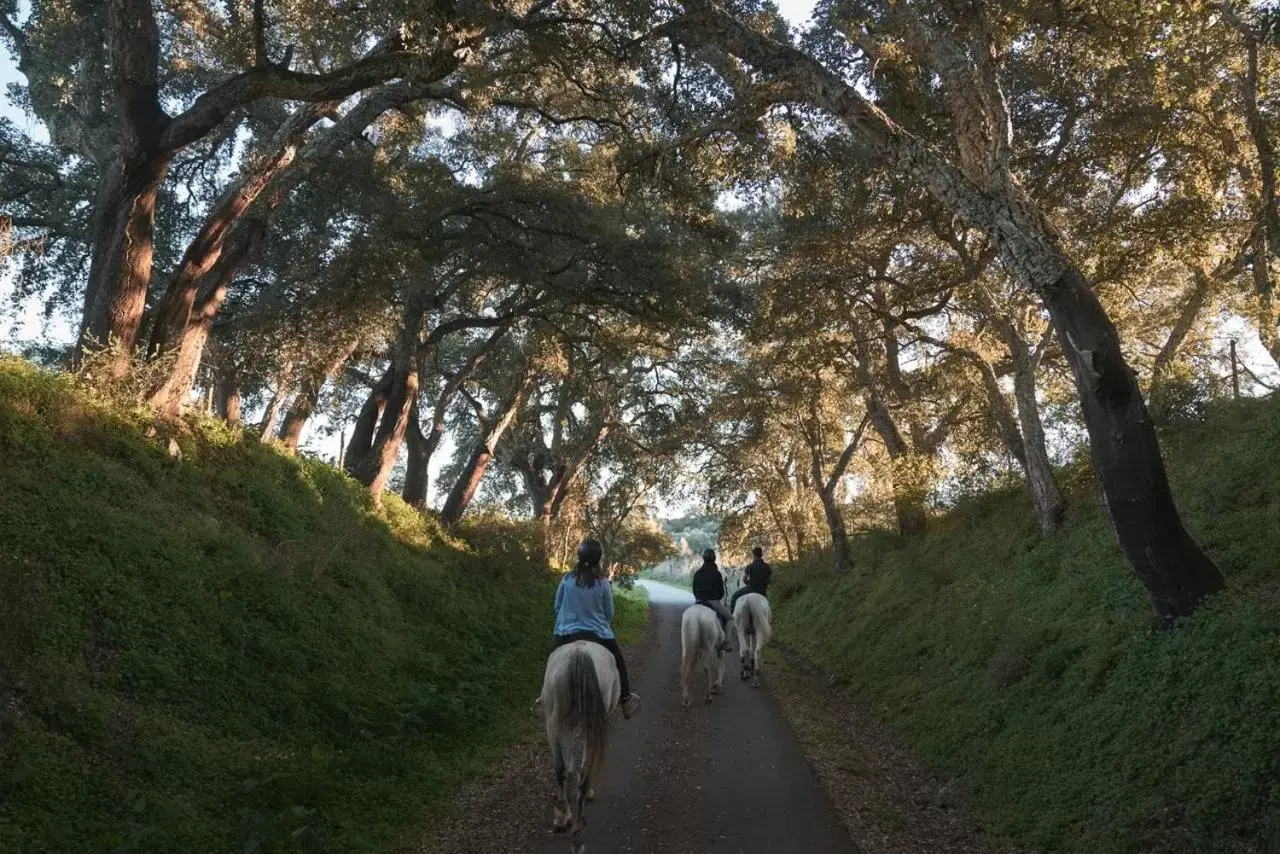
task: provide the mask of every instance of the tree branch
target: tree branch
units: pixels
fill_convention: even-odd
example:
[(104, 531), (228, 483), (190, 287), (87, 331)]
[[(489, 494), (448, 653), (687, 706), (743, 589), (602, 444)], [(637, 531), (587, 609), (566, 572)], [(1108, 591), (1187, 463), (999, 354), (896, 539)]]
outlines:
[(437, 84), (461, 66), (462, 62), (491, 32), (482, 25), (452, 28), (433, 53), (424, 56), (405, 49), (398, 33), (387, 36), (363, 58), (344, 67), (325, 73), (309, 74), (269, 65), (254, 68), (236, 75), (201, 94), (187, 110), (170, 121), (159, 141), (165, 151), (176, 151), (203, 137), (235, 110), (257, 100), (268, 97), (288, 100), (309, 101), (341, 100), (355, 93), (395, 78), (406, 78), (403, 85)]

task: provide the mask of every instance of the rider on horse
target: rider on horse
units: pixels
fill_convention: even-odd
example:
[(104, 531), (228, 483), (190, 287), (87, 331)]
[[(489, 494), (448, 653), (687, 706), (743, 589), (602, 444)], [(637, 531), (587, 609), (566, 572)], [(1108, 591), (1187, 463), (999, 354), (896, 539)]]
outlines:
[(697, 603), (709, 608), (717, 614), (722, 628), (726, 630), (726, 639), (721, 645), (720, 650), (725, 652), (732, 651), (732, 646), (727, 638), (727, 625), (733, 616), (723, 603), (725, 592), (724, 580), (716, 563), (714, 550), (706, 549), (703, 554), (703, 564), (694, 574), (692, 580), (692, 591)]
[(628, 675), (622, 653), (611, 626), (614, 610), (612, 587), (601, 566), (603, 547), (597, 539), (587, 539), (580, 544), (576, 568), (564, 577), (557, 590), (555, 598), (556, 625), (553, 649), (578, 641), (591, 641), (605, 647), (614, 655), (619, 675), (621, 704), (624, 717), (630, 719), (640, 708), (640, 698), (630, 690)]
[(753, 548), (753, 562), (746, 567), (744, 574), (743, 585), (732, 595), (730, 603), (730, 612), (734, 611), (739, 598), (748, 593), (758, 593), (763, 596), (765, 595), (772, 576), (772, 569), (763, 559), (763, 549), (758, 546)]

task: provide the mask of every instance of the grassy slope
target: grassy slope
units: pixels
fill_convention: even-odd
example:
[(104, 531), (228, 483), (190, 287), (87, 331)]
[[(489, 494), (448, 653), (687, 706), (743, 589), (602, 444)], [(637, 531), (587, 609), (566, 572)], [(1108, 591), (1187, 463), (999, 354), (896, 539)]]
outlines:
[[(516, 561), (481, 557), (461, 543), (449, 541), (401, 504), (377, 514), (362, 491), (326, 465), (290, 459), (209, 424), (179, 439), (184, 460), (169, 459), (161, 441), (144, 438), (139, 421), (87, 400), (64, 380), (0, 358), (0, 851), (386, 852), (413, 822), (522, 726), (545, 660), (552, 581)], [(643, 617), (643, 602), (620, 603), (620, 621), (631, 630)]]
[(887, 536), (867, 535), (857, 541), (857, 571), (837, 579), (819, 565), (782, 569), (774, 597), (781, 638), (853, 684), (937, 770), (957, 777), (991, 827), (1040, 851), (1280, 851), (1280, 442), (1280, 405), (1265, 401), (1235, 407), (1165, 437), (1176, 493), (1192, 531), (1225, 572), (1231, 590), (1173, 631), (1152, 633), (1144, 592), (1128, 570), (1085, 472), (1074, 472), (1074, 512), (1065, 530), (1049, 542), (1039, 541), (1022, 492), (991, 495), (940, 519), (928, 536), (903, 546)]

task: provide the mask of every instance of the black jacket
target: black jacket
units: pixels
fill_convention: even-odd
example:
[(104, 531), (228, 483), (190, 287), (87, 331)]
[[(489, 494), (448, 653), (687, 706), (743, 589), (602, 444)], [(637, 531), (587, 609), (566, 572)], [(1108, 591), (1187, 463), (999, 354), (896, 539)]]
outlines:
[(697, 601), (718, 601), (723, 599), (725, 595), (724, 580), (716, 564), (703, 564), (695, 573), (692, 580), (692, 592)]
[(754, 591), (764, 595), (771, 580), (772, 568), (762, 559), (757, 558), (746, 568), (744, 576), (744, 585)]

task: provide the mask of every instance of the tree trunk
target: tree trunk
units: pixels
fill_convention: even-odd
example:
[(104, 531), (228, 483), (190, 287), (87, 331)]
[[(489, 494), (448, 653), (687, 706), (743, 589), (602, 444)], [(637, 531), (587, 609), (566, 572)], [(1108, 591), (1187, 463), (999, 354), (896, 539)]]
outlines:
[(410, 297), (403, 310), (401, 328), (391, 366), (391, 380), (386, 399), (369, 451), (351, 468), (352, 476), (370, 489), (376, 502), (380, 502), (382, 493), (389, 480), (403, 442), (411, 412), (416, 409), (419, 386), (419, 345), (422, 322), (425, 310), (418, 294)]
[(985, 359), (975, 358), (974, 362), (979, 371), (988, 398), (991, 415), (1001, 439), (1009, 453), (1025, 471), (1027, 466), (1025, 446), (1018, 422), (1005, 397), (993, 368)]
[(447, 497), (441, 512), (441, 519), (447, 526), (454, 526), (459, 522), (474, 496), (493, 456), (493, 450), (489, 444), (478, 442), (472, 451), (468, 461)]
[(185, 324), (172, 344), (171, 352), (175, 353), (173, 365), (158, 387), (153, 390), (148, 401), (161, 417), (176, 418), (181, 414), (182, 408), (194, 385), (213, 324), (235, 276), (245, 261), (256, 249), (265, 235), (267, 224), (264, 219), (256, 218), (246, 222), (243, 228), (199, 285), (201, 294), (195, 306), (187, 313)]
[(228, 424), (237, 425), (241, 422), (241, 411), (242, 401), (238, 378), (234, 370), (226, 368), (219, 368), (216, 373), (215, 384), (215, 414), (224, 419)]
[(979, 359), (983, 370), (983, 379), (993, 406), (999, 410), (998, 419), (1005, 442), (1023, 470), (1038, 527), (1043, 536), (1050, 536), (1056, 531), (1065, 517), (1067, 502), (1057, 482), (1048, 453), (1037, 397), (1036, 372), (1039, 361), (1038, 350), (1033, 350), (1024, 339), (1022, 329), (1002, 314), (1001, 310), (987, 297), (982, 302), (983, 310), (995, 325), (1014, 366), (1014, 395), (1017, 417), (1015, 422), (994, 372), (986, 361)]
[(109, 262), (106, 256), (110, 247), (113, 230), (117, 225), (118, 211), (122, 203), (123, 185), (122, 170), (108, 159), (104, 167), (95, 198), (94, 213), (92, 219), (92, 243), (90, 255), (90, 271), (87, 279), (78, 334), (74, 363), (77, 368), (82, 364), (85, 355), (103, 342), (97, 341), (91, 332), (102, 275), (101, 271)]
[(536, 556), (539, 563), (550, 571), (552, 566), (554, 547), (554, 517), (550, 505), (544, 505), (538, 509), (538, 519), (540, 535), (540, 554)]
[(260, 441), (265, 442), (275, 435), (275, 426), (290, 391), (292, 376), (292, 362), (285, 362), (277, 379), (275, 392), (269, 402), (260, 425)]
[(370, 489), (376, 501), (380, 500), (393, 469), (408, 426), (410, 413), (417, 405), (419, 378), (416, 366), (412, 362), (408, 364), (401, 363), (397, 367), (372, 447), (352, 472), (355, 478)]
[(1043, 295), (1063, 351), (1073, 371), (1090, 440), (1093, 464), (1121, 547), (1147, 589), (1155, 614), (1164, 619), (1190, 614), (1204, 597), (1225, 588), (1224, 578), (1185, 529), (1170, 490), (1155, 431), (1133, 373), (1123, 358), (1118, 334), (1086, 280), (1074, 267), (1069, 267)]
[(359, 414), (350, 439), (343, 455), (343, 468), (349, 474), (354, 474), (355, 467), (361, 463), (371, 450), (379, 420), (388, 400), (394, 379), (394, 364), (392, 364), (371, 390)]
[(405, 437), (407, 454), (407, 464), (405, 478), (401, 496), (406, 503), (420, 510), (425, 509), (429, 487), (429, 464), (431, 453), (428, 440), (421, 430), (419, 407), (416, 405), (410, 408)]
[(851, 549), (842, 513), (836, 498), (834, 490), (823, 489), (819, 492), (832, 541), (833, 559), (833, 568), (836, 573), (844, 573), (852, 568)]
[[(299, 153), (297, 148), (305, 132), (331, 108), (330, 102), (304, 107), (284, 124), (275, 141), (273, 154), (256, 164), (243, 181), (226, 193), (187, 250), (181, 267), (163, 298), (153, 332), (151, 347), (153, 353), (176, 348), (179, 352), (177, 369), (165, 384), (164, 393), (153, 396), (152, 405), (172, 417), (189, 390), (202, 355), (198, 315), (211, 324), (232, 281), (252, 256), (270, 228), (274, 215), (292, 191), (324, 158), (333, 156), (390, 106), (405, 100), (414, 89), (395, 85), (372, 94)], [(195, 291), (209, 293), (215, 287), (211, 282), (221, 283), (216, 301), (198, 298)], [(201, 300), (193, 315), (192, 301)]]
[(86, 292), (87, 317), (81, 323), (83, 334), (78, 346), (81, 353), (92, 348), (110, 348), (105, 368), (108, 380), (118, 380), (128, 372), (144, 314), (151, 275), (157, 197), (173, 154), (160, 143), (168, 121), (159, 101), (160, 34), (152, 8), (142, 0), (111, 0), (106, 4), (111, 90), (117, 119), (116, 153), (102, 174), (97, 200), (102, 207), (95, 212), (95, 237)]
[(893, 501), (899, 534), (906, 537), (922, 534), (927, 526), (927, 514), (924, 504), (924, 491), (919, 486), (918, 457), (911, 450), (898, 428), (892, 414), (877, 394), (867, 394), (865, 399), (869, 419), (872, 426), (880, 436), (890, 459), (892, 474)]
[(354, 352), (356, 344), (352, 344), (343, 348), (336, 357), (318, 369), (313, 368), (299, 386), (298, 391), (281, 427), (279, 437), (285, 449), (290, 453), (296, 453), (304, 427), (314, 413), (324, 386), (343, 366)]
[(178, 418), (187, 399), (195, 385), (205, 346), (212, 331), (213, 319), (227, 291), (226, 283), (219, 283), (201, 302), (184, 331), (181, 340), (172, 369), (160, 387), (151, 395), (150, 402), (161, 417)]
[(454, 526), (459, 522), (478, 488), (500, 440), (514, 419), (528, 392), (534, 375), (528, 368), (520, 383), (503, 403), (501, 412), (495, 413), (483, 430), (470, 455), (467, 463), (449, 493), (441, 513), (442, 521), (449, 526)]
[(448, 379), (439, 393), (431, 414), (430, 430), (424, 434), (421, 428), (421, 414), (418, 407), (413, 407), (406, 435), (408, 458), (408, 466), (402, 498), (412, 506), (425, 510), (429, 487), (429, 464), (445, 432), (448, 410), (464, 383), (509, 330), (509, 326), (501, 326), (493, 331), (488, 338), (474, 349), (462, 367)]
[(894, 507), (898, 530), (902, 537), (913, 537), (923, 534), (927, 528), (928, 517), (922, 498), (901, 490), (898, 485), (900, 479), (895, 475), (894, 484), (895, 489), (894, 502)]
[(1253, 252), (1252, 271), (1255, 284), (1256, 313), (1255, 324), (1262, 344), (1275, 363), (1280, 367), (1280, 335), (1269, 269), (1268, 248), (1267, 239), (1264, 231), (1260, 226), (1255, 229), (1253, 237)]
[(1160, 413), (1164, 405), (1162, 393), (1166, 373), (1193, 327), (1206, 301), (1212, 281), (1209, 275), (1193, 265), (1192, 273), (1194, 281), (1182, 297), (1182, 308), (1164, 344), (1154, 360), (1148, 396), (1149, 404), (1155, 412)]
[(183, 332), (196, 301), (201, 282), (218, 262), (233, 230), (270, 182), (287, 169), (294, 161), (300, 144), (308, 129), (336, 105), (327, 102), (302, 107), (283, 124), (265, 153), (254, 158), (235, 183), (220, 196), (198, 232), (186, 248), (184, 255), (158, 306), (149, 349), (152, 355), (162, 352), (170, 341)]
[(99, 235), (105, 242), (93, 250), (86, 292), (87, 314), (82, 323), (83, 334), (78, 346), (81, 353), (95, 349), (110, 349), (110, 354), (104, 367), (107, 380), (119, 380), (128, 373), (143, 319), (152, 271), (155, 211), (159, 189), (167, 172), (169, 161), (167, 156), (125, 156), (126, 160), (118, 160), (110, 167), (119, 174), (104, 176), (104, 191), (99, 193), (99, 202), (111, 205), (101, 212)]
[(793, 562), (796, 556), (792, 546), (791, 540), (772, 500), (766, 496), (764, 500), (779, 535), (783, 540), (788, 562)]
[(290, 454), (295, 454), (300, 444), (300, 438), (307, 422), (313, 413), (318, 399), (318, 390), (313, 392), (311, 384), (304, 384), (297, 393), (283, 420), (278, 436), (285, 450)]
[(1015, 360), (1015, 399), (1025, 452), (1024, 469), (1036, 519), (1041, 534), (1047, 537), (1056, 532), (1065, 517), (1068, 504), (1057, 482), (1049, 456), (1038, 406), (1034, 363), (1028, 357)]
[(852, 459), (862, 444), (863, 436), (871, 416), (866, 417), (845, 445), (828, 474), (825, 470), (827, 446), (822, 422), (819, 396), (820, 388), (809, 399), (809, 421), (801, 425), (810, 453), (811, 481), (819, 497), (832, 541), (833, 565), (835, 573), (844, 573), (852, 567), (850, 548), (842, 512), (837, 499), (840, 484)]

